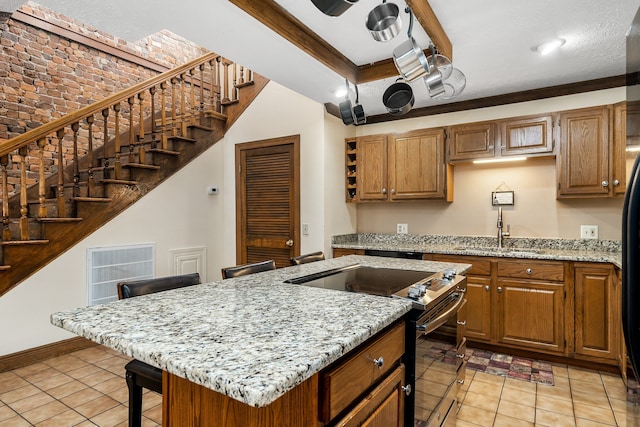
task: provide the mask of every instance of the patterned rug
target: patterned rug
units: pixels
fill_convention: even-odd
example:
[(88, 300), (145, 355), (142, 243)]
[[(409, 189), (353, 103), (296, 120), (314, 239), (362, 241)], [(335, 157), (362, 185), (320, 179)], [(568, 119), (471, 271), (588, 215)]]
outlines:
[(519, 357), (496, 353), (489, 351), (467, 348), (467, 368), (477, 371), (536, 383), (546, 385), (554, 385), (554, 379), (552, 367), (550, 363), (533, 359)]

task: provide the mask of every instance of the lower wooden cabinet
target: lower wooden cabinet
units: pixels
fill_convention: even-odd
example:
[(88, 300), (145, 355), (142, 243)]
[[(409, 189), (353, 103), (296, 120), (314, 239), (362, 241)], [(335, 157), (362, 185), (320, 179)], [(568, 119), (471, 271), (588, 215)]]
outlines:
[(620, 330), (619, 326), (621, 321), (620, 306), (620, 287), (614, 270), (611, 266), (594, 264), (575, 267), (575, 296), (576, 300), (575, 309), (575, 353), (579, 355), (613, 360), (617, 362), (619, 350)]
[(491, 278), (476, 276), (467, 276), (467, 290), (466, 297), (467, 301), (466, 314), (466, 336), (470, 339), (482, 341), (490, 341), (491, 337)]
[(333, 258), (349, 255), (364, 255), (364, 250), (353, 249), (337, 248), (333, 248), (332, 252), (333, 252)]

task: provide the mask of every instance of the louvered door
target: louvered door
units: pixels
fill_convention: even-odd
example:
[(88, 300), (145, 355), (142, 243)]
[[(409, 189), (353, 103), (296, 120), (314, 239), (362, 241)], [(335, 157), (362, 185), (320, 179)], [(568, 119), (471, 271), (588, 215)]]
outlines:
[(237, 247), (237, 264), (257, 262), (267, 259), (274, 259), (278, 267), (290, 266), (290, 258), (299, 254), (299, 178), (299, 136), (287, 137), (236, 145), (236, 167)]

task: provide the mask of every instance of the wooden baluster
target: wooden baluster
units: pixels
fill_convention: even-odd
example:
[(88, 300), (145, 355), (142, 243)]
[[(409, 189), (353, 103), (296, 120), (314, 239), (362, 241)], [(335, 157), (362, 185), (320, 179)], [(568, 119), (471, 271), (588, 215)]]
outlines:
[(139, 122), (138, 145), (138, 163), (145, 164), (145, 159), (144, 140), (145, 136), (144, 123), (144, 99), (145, 95), (144, 92), (138, 93), (139, 107)]
[(129, 152), (128, 163), (135, 163), (134, 144), (135, 135), (134, 114), (134, 101), (135, 101), (134, 97), (128, 98), (129, 110)]
[(9, 226), (10, 222), (9, 215), (9, 198), (8, 183), (7, 168), (9, 160), (9, 155), (4, 156), (0, 157), (0, 167), (2, 178), (2, 225), (3, 223), (2, 240), (5, 241), (11, 241), (11, 235)]
[(223, 66), (223, 72), (221, 73), (220, 80), (220, 84), (222, 88), (222, 92), (223, 98), (221, 102), (223, 105), (226, 103), (230, 102), (228, 95), (229, 90), (228, 85), (228, 68), (229, 64), (226, 60), (222, 62)]
[(245, 70), (244, 72), (244, 68), (241, 64), (240, 68), (240, 72), (238, 84), (240, 85), (244, 85), (245, 81), (244, 76)]
[(80, 177), (78, 155), (78, 139), (79, 123), (77, 122), (70, 125), (73, 132), (73, 186), (72, 197), (80, 197)]
[[(114, 118), (114, 179), (119, 180), (123, 179), (122, 167), (121, 160), (121, 136), (120, 127), (119, 114), (121, 107), (120, 103), (116, 103), (113, 107), (115, 115)], [(105, 127), (105, 133), (106, 131), (106, 125)]]
[(231, 88), (231, 100), (236, 102), (237, 98), (237, 65), (234, 61), (232, 71), (233, 76), (233, 80)]
[(199, 117), (199, 121), (200, 125), (204, 125), (205, 114), (204, 87), (205, 86), (204, 69), (205, 69), (204, 64), (199, 65), (200, 77), (200, 98)]
[[(108, 136), (109, 135), (108, 128), (108, 123), (109, 109), (107, 108), (101, 111), (104, 119), (103, 136), (103, 152), (104, 160), (103, 179), (108, 179), (108, 170), (109, 162), (107, 154)], [(117, 150), (115, 155), (119, 158), (119, 150)], [(119, 132), (116, 133), (119, 135)]]
[(151, 130), (152, 140), (151, 144), (152, 144), (151, 148), (157, 148), (157, 142), (156, 137), (157, 129), (155, 115), (155, 94), (157, 90), (155, 86), (152, 86), (149, 90), (151, 97), (150, 101), (151, 107)]
[(58, 140), (58, 171), (57, 175), (58, 179), (57, 192), (57, 202), (58, 218), (66, 218), (66, 204), (64, 190), (64, 170), (63, 145), (64, 129), (57, 130), (56, 136)]
[(27, 183), (27, 174), (26, 157), (28, 152), (27, 147), (18, 148), (18, 152), (20, 159), (20, 218), (19, 222), (20, 240), (26, 241), (29, 240), (29, 223), (27, 215), (28, 214)]
[(189, 123), (192, 125), (196, 123), (196, 115), (195, 113), (198, 109), (195, 102), (195, 93), (194, 74), (192, 69), (187, 73), (189, 74), (190, 90), (190, 118)]
[(166, 82), (162, 82), (161, 85), (161, 129), (162, 127), (161, 136), (161, 148), (166, 151), (168, 148), (167, 125), (166, 120), (166, 89), (167, 85)]
[(46, 138), (42, 138), (38, 140), (39, 154), (39, 177), (38, 186), (39, 202), (38, 217), (43, 218), (47, 217), (46, 194), (46, 179), (45, 168), (44, 153), (47, 142)]
[(172, 116), (172, 136), (177, 136), (177, 115), (176, 108), (177, 110), (176, 95), (176, 85), (178, 80), (175, 77), (171, 79), (171, 94)]
[(220, 80), (220, 65), (221, 57), (216, 57), (215, 70), (214, 83), (215, 81), (214, 98), (214, 111), (221, 113), (222, 111), (221, 100), (222, 92)]
[(186, 78), (186, 74), (184, 72), (180, 77), (180, 104), (181, 108), (180, 113), (180, 135), (185, 138), (187, 133), (186, 130), (187, 117), (186, 106), (185, 83)]
[(94, 116), (92, 115), (86, 118), (88, 126), (88, 145), (87, 150), (88, 168), (87, 197), (92, 197), (95, 193), (95, 184), (93, 168), (94, 166), (93, 139), (93, 132)]

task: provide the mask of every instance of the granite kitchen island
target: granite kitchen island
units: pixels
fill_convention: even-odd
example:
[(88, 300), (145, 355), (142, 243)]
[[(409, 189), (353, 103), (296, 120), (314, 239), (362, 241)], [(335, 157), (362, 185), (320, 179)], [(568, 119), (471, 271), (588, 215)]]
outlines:
[[(164, 370), (163, 426), (212, 425), (317, 426), (317, 373), (401, 319), (411, 308), (410, 301), (282, 283), (287, 279), (354, 264), (369, 266), (427, 271), (439, 271), (453, 266), (462, 274), (470, 265), (358, 256), (349, 256), (133, 298), (102, 305), (55, 313), (51, 317), (52, 324)], [(214, 413), (219, 415), (209, 422), (203, 419)]]

